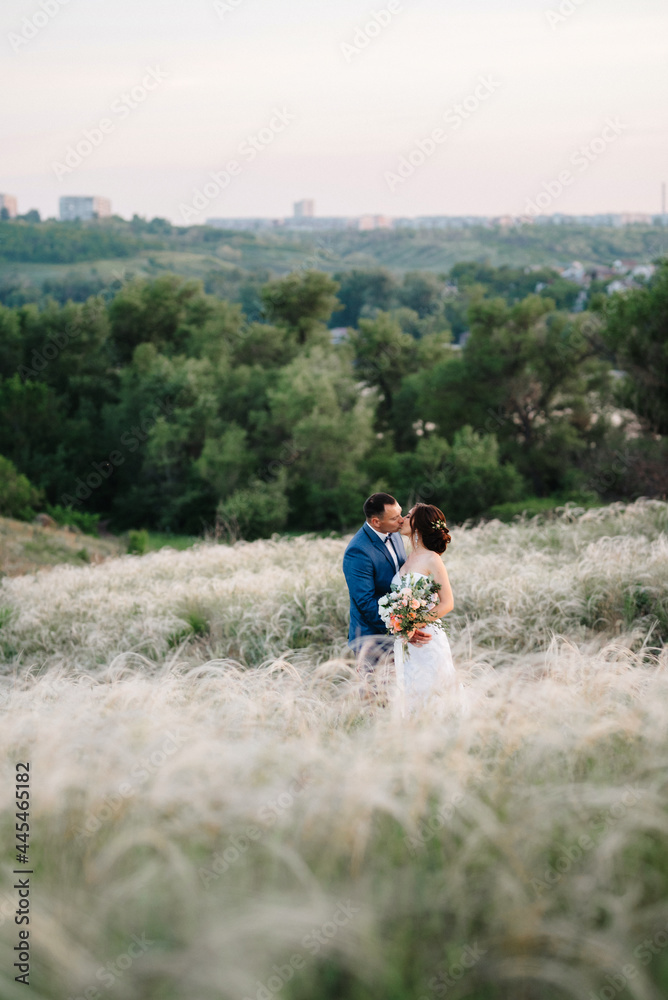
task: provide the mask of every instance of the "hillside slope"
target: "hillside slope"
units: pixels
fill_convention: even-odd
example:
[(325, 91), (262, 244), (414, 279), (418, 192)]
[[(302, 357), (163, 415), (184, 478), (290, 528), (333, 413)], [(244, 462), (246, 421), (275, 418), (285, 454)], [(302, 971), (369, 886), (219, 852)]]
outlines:
[(7, 518), (0, 517), (0, 575), (11, 577), (62, 564), (81, 565), (101, 562), (107, 558), (120, 555), (124, 550), (121, 541), (115, 538), (97, 538), (62, 528), (47, 528)]
[[(47, 243), (42, 250), (44, 230), (53, 231), (57, 243), (60, 223), (28, 227), (43, 239), (14, 246), (10, 240), (4, 250), (0, 239), (0, 287), (40, 286), (44, 282), (85, 281), (109, 284), (135, 276), (154, 276), (167, 270), (189, 277), (204, 277), (212, 272), (278, 275), (309, 268), (330, 272), (360, 268), (384, 267), (399, 275), (414, 270), (444, 273), (461, 261), (487, 261), (494, 266), (563, 266), (578, 258), (585, 266), (610, 264), (617, 258), (649, 262), (668, 251), (668, 236), (662, 228), (636, 225), (618, 228), (565, 225), (427, 230), (325, 231), (321, 233), (255, 233), (217, 230), (205, 227), (154, 234), (134, 234), (128, 225), (116, 221), (103, 228), (111, 230), (108, 241), (92, 241), (90, 246), (66, 243), (59, 254)], [(106, 255), (95, 251), (107, 248)]]

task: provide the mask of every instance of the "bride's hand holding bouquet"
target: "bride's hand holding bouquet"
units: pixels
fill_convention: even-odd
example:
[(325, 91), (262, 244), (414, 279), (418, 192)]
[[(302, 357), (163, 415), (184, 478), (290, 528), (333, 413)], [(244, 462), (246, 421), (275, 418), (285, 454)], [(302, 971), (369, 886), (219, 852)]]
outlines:
[(390, 592), (379, 600), (379, 614), (391, 634), (403, 641), (405, 646), (410, 642), (416, 631), (427, 625), (443, 629), (443, 623), (434, 616), (434, 610), (439, 604), (439, 592), (442, 586), (431, 577), (409, 572), (400, 577), (398, 581), (393, 584)]

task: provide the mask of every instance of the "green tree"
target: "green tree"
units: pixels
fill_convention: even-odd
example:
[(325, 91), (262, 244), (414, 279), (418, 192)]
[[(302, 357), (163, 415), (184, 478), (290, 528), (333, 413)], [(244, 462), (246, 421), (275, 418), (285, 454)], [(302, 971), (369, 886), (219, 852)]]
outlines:
[(457, 287), (461, 296), (471, 295), (475, 290), (479, 290), (484, 298), (503, 297), (509, 305), (516, 304), (531, 294), (539, 294), (554, 301), (558, 308), (572, 308), (581, 290), (580, 284), (562, 279), (557, 270), (546, 267), (512, 267), (508, 266), (494, 267), (488, 263), (472, 262), (464, 262), (456, 265), (450, 271), (450, 279)]
[(322, 528), (332, 523), (343, 528), (354, 519), (359, 506), (359, 494), (365, 491), (367, 479), (363, 466), (363, 459), (373, 440), (373, 398), (361, 393), (342, 353), (315, 346), (281, 371), (275, 388), (269, 391), (273, 425), (281, 431), (283, 440), (291, 442), (288, 485), (292, 523), (309, 528)]
[(32, 485), (27, 477), (18, 473), (13, 463), (4, 457), (0, 455), (0, 514), (6, 517), (10, 517), (22, 520), (31, 520), (35, 515), (35, 508), (41, 504), (43, 498), (41, 492)]
[(23, 347), (17, 311), (0, 306), (0, 376), (7, 378), (16, 373), (23, 360)]
[(209, 484), (218, 498), (224, 498), (233, 493), (240, 483), (247, 480), (256, 460), (248, 445), (248, 436), (246, 430), (234, 422), (228, 426), (211, 427), (208, 431), (199, 458), (195, 460), (195, 466), (202, 479)]
[(278, 476), (264, 480), (255, 477), (244, 487), (236, 491), (228, 498), (220, 502), (217, 509), (217, 524), (232, 538), (240, 537), (249, 540), (268, 537), (285, 528), (288, 519), (289, 505), (286, 490), (287, 473), (282, 469)]
[(230, 342), (230, 362), (232, 366), (247, 365), (258, 365), (265, 369), (277, 368), (289, 363), (296, 356), (298, 349), (295, 339), (285, 327), (273, 326), (267, 323), (257, 322), (243, 326)]
[(444, 287), (443, 281), (428, 272), (409, 272), (405, 276), (398, 294), (400, 303), (416, 312), (421, 319), (434, 314), (438, 311), (443, 301)]
[(403, 332), (396, 318), (386, 313), (379, 313), (375, 319), (360, 319), (358, 330), (351, 331), (348, 343), (353, 352), (356, 371), (366, 384), (379, 391), (378, 424), (379, 429), (388, 428), (392, 423), (395, 396), (401, 385), (404, 377), (419, 367), (418, 346), (414, 338)]
[(379, 313), (374, 320), (360, 320), (359, 329), (350, 333), (347, 347), (354, 353), (355, 369), (367, 385), (378, 390), (378, 404), (376, 408), (376, 429), (382, 433), (390, 432), (397, 449), (413, 448), (416, 443), (415, 426), (422, 415), (418, 407), (420, 373), (430, 370), (449, 354), (450, 331), (426, 333), (418, 340), (403, 331), (400, 324), (401, 314), (409, 310), (398, 310), (392, 313)]
[(59, 480), (67, 481), (67, 460), (64, 454), (63, 443), (65, 423), (60, 402), (53, 390), (43, 384), (29, 381), (23, 382), (17, 374), (11, 378), (0, 380), (0, 453), (14, 462), (17, 468), (40, 488), (48, 488)]
[(317, 333), (321, 334), (320, 340), (326, 340), (325, 324), (339, 304), (336, 295), (339, 285), (328, 276), (318, 271), (308, 271), (301, 273), (295, 273), (267, 284), (262, 290), (262, 298), (266, 317), (269, 321), (286, 328), (294, 334), (299, 345), (303, 345), (313, 340)]
[(212, 297), (206, 296), (200, 282), (185, 280), (173, 274), (168, 274), (151, 281), (139, 280), (129, 283), (110, 304), (109, 311), (112, 338), (119, 360), (124, 364), (129, 362), (136, 347), (143, 343), (153, 343), (159, 351), (169, 354), (178, 353), (191, 349), (200, 332), (216, 314), (220, 304)]
[(450, 436), (465, 420), (481, 432), (495, 432), (501, 444), (503, 459), (510, 460), (531, 483), (538, 496), (575, 486), (578, 475), (573, 470), (587, 448), (604, 434), (607, 426), (597, 413), (610, 394), (609, 365), (600, 359), (600, 345), (596, 326), (588, 316), (573, 317), (554, 311), (554, 303), (533, 294), (512, 307), (500, 299), (481, 300), (470, 308), (471, 334), (460, 358), (448, 358), (425, 375), (419, 404), (426, 420), (434, 421), (442, 435)]
[(336, 273), (335, 278), (340, 285), (338, 296), (342, 304), (343, 308), (335, 313), (332, 319), (332, 326), (356, 327), (361, 316), (372, 314), (377, 311), (387, 311), (398, 304), (398, 283), (391, 273), (381, 268), (367, 270), (357, 269)]
[(148, 248), (151, 241), (134, 238), (127, 230), (109, 221), (90, 223), (49, 221), (40, 223), (29, 213), (30, 218), (12, 220), (0, 228), (0, 260), (13, 263), (75, 263), (81, 261), (120, 258), (132, 256)]
[(479, 434), (467, 425), (455, 432), (452, 443), (435, 434), (427, 434), (420, 439), (414, 452), (397, 453), (388, 448), (375, 450), (369, 457), (369, 468), (373, 475), (372, 489), (387, 490), (404, 498), (406, 505), (419, 501), (437, 504), (450, 520), (460, 522), (486, 512), (492, 505), (522, 498), (526, 493), (527, 488), (523, 478), (512, 464), (502, 462), (498, 442), (494, 434)]
[(132, 361), (122, 372), (119, 405), (105, 411), (105, 446), (122, 451), (123, 462), (114, 478), (114, 509), (122, 528), (134, 523), (156, 525), (165, 530), (200, 531), (204, 523), (212, 523), (217, 497), (210, 477), (204, 476), (198, 463), (208, 438), (217, 438), (221, 427), (217, 368), (208, 358), (168, 357), (161, 355), (153, 344), (142, 344), (135, 350)]
[(84, 411), (90, 415), (97, 414), (104, 404), (117, 398), (117, 375), (113, 367), (109, 338), (110, 334), (106, 303), (99, 297), (93, 297), (83, 304), (68, 303), (62, 307), (51, 301), (41, 311), (31, 304), (18, 312), (24, 353), (22, 365), (19, 370), (22, 377), (45, 383), (54, 389), (68, 417)]
[(648, 287), (611, 296), (603, 309), (604, 323), (603, 336), (616, 357), (618, 366), (629, 375), (620, 388), (620, 400), (634, 410), (654, 434), (668, 434), (668, 262), (664, 261), (659, 267)]

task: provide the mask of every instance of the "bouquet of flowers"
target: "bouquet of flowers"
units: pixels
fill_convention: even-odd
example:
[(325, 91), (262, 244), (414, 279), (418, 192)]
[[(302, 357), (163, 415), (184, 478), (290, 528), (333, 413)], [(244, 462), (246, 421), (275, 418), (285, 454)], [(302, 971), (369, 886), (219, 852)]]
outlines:
[(442, 586), (430, 576), (408, 573), (401, 577), (398, 582), (392, 584), (391, 592), (379, 600), (379, 613), (390, 634), (402, 639), (406, 647), (416, 630), (427, 624), (446, 630), (442, 621), (433, 619), (433, 610), (439, 602), (438, 593)]

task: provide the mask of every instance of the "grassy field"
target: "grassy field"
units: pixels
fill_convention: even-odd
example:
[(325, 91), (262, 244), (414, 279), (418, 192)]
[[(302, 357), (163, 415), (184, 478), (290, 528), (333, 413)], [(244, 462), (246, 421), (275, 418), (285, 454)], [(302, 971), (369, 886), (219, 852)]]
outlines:
[(16, 762), (31, 761), (31, 995), (35, 1000), (119, 998), (126, 1000), (336, 1000), (431, 1000), (441, 996), (473, 1000), (659, 1000), (668, 991), (668, 782), (668, 505), (653, 500), (624, 505), (455, 531), (446, 558), (455, 596), (450, 642), (465, 691), (465, 705), (437, 701), (412, 720), (401, 721), (387, 677), (388, 704), (363, 702), (345, 642), (347, 597), (340, 567), (345, 541), (310, 537), (162, 551), (2, 580), (0, 599), (4, 659), (0, 681), (0, 828), (0, 997), (24, 997), (11, 972), (17, 940), (13, 794)]

